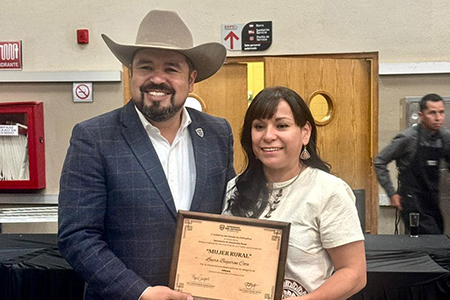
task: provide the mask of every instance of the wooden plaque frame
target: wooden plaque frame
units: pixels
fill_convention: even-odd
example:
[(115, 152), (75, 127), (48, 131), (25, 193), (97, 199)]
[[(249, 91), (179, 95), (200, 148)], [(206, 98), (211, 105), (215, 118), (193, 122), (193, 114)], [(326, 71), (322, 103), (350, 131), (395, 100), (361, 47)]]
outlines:
[(197, 300), (282, 300), (282, 295), (290, 227), (290, 223), (203, 213), (184, 211), (178, 211), (177, 227), (170, 275), (169, 286), (174, 290), (190, 294)]

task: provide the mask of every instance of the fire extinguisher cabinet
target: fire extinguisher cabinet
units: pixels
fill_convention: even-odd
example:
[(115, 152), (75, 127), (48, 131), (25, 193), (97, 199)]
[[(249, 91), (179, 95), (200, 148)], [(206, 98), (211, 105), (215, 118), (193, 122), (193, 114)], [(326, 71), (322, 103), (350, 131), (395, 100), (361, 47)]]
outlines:
[(0, 189), (5, 190), (31, 190), (42, 189), (46, 187), (45, 164), (44, 116), (43, 114), (43, 102), (2, 102), (0, 105)]

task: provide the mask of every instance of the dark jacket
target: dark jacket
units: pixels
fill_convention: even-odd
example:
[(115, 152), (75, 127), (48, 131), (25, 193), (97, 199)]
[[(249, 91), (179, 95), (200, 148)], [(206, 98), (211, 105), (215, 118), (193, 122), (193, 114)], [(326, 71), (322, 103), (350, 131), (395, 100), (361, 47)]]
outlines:
[(374, 161), (374, 165), (378, 180), (380, 184), (386, 192), (389, 197), (391, 197), (398, 192), (396, 190), (393, 186), (387, 166), (391, 161), (395, 160), (399, 172), (405, 171), (412, 161), (415, 155), (418, 144), (417, 139), (419, 135), (419, 128), (423, 128), (421, 130), (422, 134), (420, 143), (423, 145), (437, 145), (437, 143), (442, 143), (444, 148), (444, 157), (448, 166), (450, 162), (450, 130), (442, 129), (435, 135), (433, 136), (420, 125), (411, 127), (394, 137), (390, 144), (380, 152)]
[[(148, 285), (167, 285), (172, 255), (177, 213), (165, 174), (152, 144), (131, 102), (122, 108), (75, 125), (61, 176), (59, 202), (59, 222), (58, 243), (60, 252), (74, 269), (88, 284), (85, 299), (124, 299), (137, 300)], [(191, 210), (201, 212), (220, 213), (227, 183), (235, 174), (233, 166), (233, 139), (230, 125), (226, 120), (188, 109), (192, 122), (188, 127), (191, 136), (195, 159), (197, 177)], [(197, 128), (203, 129), (203, 137), (196, 133)]]

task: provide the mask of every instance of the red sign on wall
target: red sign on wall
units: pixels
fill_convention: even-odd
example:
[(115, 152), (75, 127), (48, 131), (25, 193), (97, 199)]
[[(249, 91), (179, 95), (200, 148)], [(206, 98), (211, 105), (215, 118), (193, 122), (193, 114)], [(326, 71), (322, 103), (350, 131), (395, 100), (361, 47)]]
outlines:
[(0, 69), (22, 70), (22, 60), (21, 45), (21, 41), (17, 41), (13, 42), (0, 42)]

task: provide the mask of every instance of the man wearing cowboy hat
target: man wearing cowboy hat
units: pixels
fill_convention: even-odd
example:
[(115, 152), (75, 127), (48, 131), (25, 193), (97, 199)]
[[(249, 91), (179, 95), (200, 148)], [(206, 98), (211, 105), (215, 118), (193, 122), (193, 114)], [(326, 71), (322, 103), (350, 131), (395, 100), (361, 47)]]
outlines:
[(188, 295), (173, 291), (167, 287), (176, 225), (177, 209), (214, 213), (220, 213), (227, 182), (236, 175), (233, 166), (233, 140), (230, 124), (225, 120), (184, 107), (184, 103), (194, 84), (211, 76), (219, 70), (225, 60), (226, 50), (220, 43), (209, 43), (193, 47), (192, 34), (176, 12), (152, 10), (143, 20), (139, 28), (135, 45), (118, 44), (103, 34), (103, 39), (116, 57), (131, 70), (131, 101), (121, 108), (75, 125), (61, 176), (59, 202), (59, 220), (58, 243), (60, 251), (73, 268), (87, 283), (84, 299), (189, 299)]

